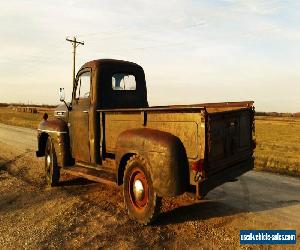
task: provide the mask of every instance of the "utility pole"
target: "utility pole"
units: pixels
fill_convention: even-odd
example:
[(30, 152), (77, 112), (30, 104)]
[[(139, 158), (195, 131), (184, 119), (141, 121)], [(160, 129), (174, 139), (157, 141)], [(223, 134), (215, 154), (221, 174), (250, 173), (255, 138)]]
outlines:
[(72, 40), (68, 38), (66, 38), (66, 41), (68, 41), (72, 43), (73, 47), (73, 77), (72, 75), (73, 81), (73, 85), (75, 82), (75, 63), (76, 49), (79, 44), (84, 45), (84, 44), (83, 40), (82, 42), (76, 40), (76, 37), (74, 37), (73, 40)]

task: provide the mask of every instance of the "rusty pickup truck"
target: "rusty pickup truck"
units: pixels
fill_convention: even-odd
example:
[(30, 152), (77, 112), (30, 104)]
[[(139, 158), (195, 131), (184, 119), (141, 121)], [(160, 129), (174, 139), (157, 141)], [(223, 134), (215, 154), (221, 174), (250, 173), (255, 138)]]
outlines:
[[(81, 67), (74, 80), (71, 104), (66, 104), (68, 112), (62, 119), (44, 120), (38, 125), (38, 149), (36, 153), (38, 157), (45, 157), (45, 172), (47, 183), (52, 186), (58, 185), (61, 171), (92, 180), (122, 186), (125, 205), (131, 218), (142, 224), (147, 224), (152, 222), (160, 212), (161, 200), (164, 197), (181, 195), (185, 192), (193, 192), (197, 198), (203, 197), (212, 189), (224, 183), (233, 180), (254, 167), (253, 152), (255, 146), (254, 135), (254, 109), (252, 101), (240, 102), (212, 103), (189, 105), (159, 106), (148, 107), (146, 83), (143, 68), (135, 63), (125, 61), (109, 59), (101, 59), (88, 62)], [(64, 92), (62, 88), (60, 100), (64, 102)]]

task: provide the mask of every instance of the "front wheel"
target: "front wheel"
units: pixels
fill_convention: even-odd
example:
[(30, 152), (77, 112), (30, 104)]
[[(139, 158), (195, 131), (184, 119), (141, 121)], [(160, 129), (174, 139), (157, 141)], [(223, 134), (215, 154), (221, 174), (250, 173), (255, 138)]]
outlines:
[(127, 163), (123, 179), (123, 188), (124, 202), (127, 209), (130, 217), (135, 220), (142, 224), (146, 225), (152, 222), (156, 219), (160, 212), (161, 202), (161, 198), (157, 196), (157, 195), (153, 188), (153, 184), (150, 173), (148, 171), (146, 162), (141, 156), (135, 155), (130, 158)]
[(46, 146), (45, 149), (45, 171), (46, 183), (50, 186), (54, 186), (58, 185), (60, 176), (60, 169), (58, 165), (57, 164), (57, 160), (55, 151), (54, 146), (52, 142), (50, 135), (47, 140)]

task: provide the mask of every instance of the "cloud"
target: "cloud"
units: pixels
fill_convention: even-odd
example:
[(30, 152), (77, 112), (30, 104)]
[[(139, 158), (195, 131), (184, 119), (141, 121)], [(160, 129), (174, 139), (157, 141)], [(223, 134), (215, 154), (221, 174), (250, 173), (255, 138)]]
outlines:
[(246, 13), (264, 16), (276, 15), (285, 10), (291, 8), (295, 8), (300, 6), (299, 2), (291, 0), (284, 1), (278, 0), (227, 0), (223, 0), (223, 3), (227, 3), (228, 7), (232, 8), (241, 13)]
[[(79, 39), (85, 41), (85, 45), (78, 48), (77, 61), (77, 68), (86, 61), (98, 58), (116, 58), (134, 61), (144, 66), (147, 76), (150, 104), (181, 103), (238, 99), (256, 99), (261, 111), (266, 107), (272, 107), (272, 102), (284, 95), (294, 101), (299, 94), (299, 83), (300, 77), (296, 69), (300, 55), (299, 46), (299, 4), (295, 1), (214, 1), (190, 1), (182, 0), (160, 1), (132, 0), (128, 1), (114, 0), (86, 0), (41, 2), (36, 0), (23, 2), (12, 0), (0, 3), (1, 10), (0, 17), (0, 38), (2, 47), (0, 51), (0, 67), (1, 73), (0, 86), (7, 89), (6, 93), (0, 92), (0, 98), (4, 101), (27, 100), (52, 103), (57, 102), (57, 88), (66, 87), (66, 93), (71, 91), (72, 48), (65, 40), (66, 36), (77, 35)], [(292, 110), (296, 107), (292, 102), (280, 107), (285, 110)], [(265, 90), (274, 89), (268, 97), (264, 98), (261, 89)], [(273, 86), (280, 86), (284, 82), (285, 88), (273, 88)], [(25, 92), (19, 93), (15, 90), (27, 88)], [(274, 103), (273, 108), (279, 108)]]

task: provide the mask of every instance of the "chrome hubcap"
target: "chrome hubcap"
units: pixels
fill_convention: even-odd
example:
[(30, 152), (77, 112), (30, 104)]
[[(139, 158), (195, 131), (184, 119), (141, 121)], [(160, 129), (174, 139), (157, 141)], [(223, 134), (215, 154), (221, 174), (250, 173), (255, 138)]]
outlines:
[(49, 154), (47, 157), (47, 166), (50, 166), (51, 162), (51, 159)]
[(133, 190), (134, 195), (136, 200), (141, 200), (139, 201), (143, 200), (145, 194), (144, 189), (142, 182), (138, 179), (134, 181)]

